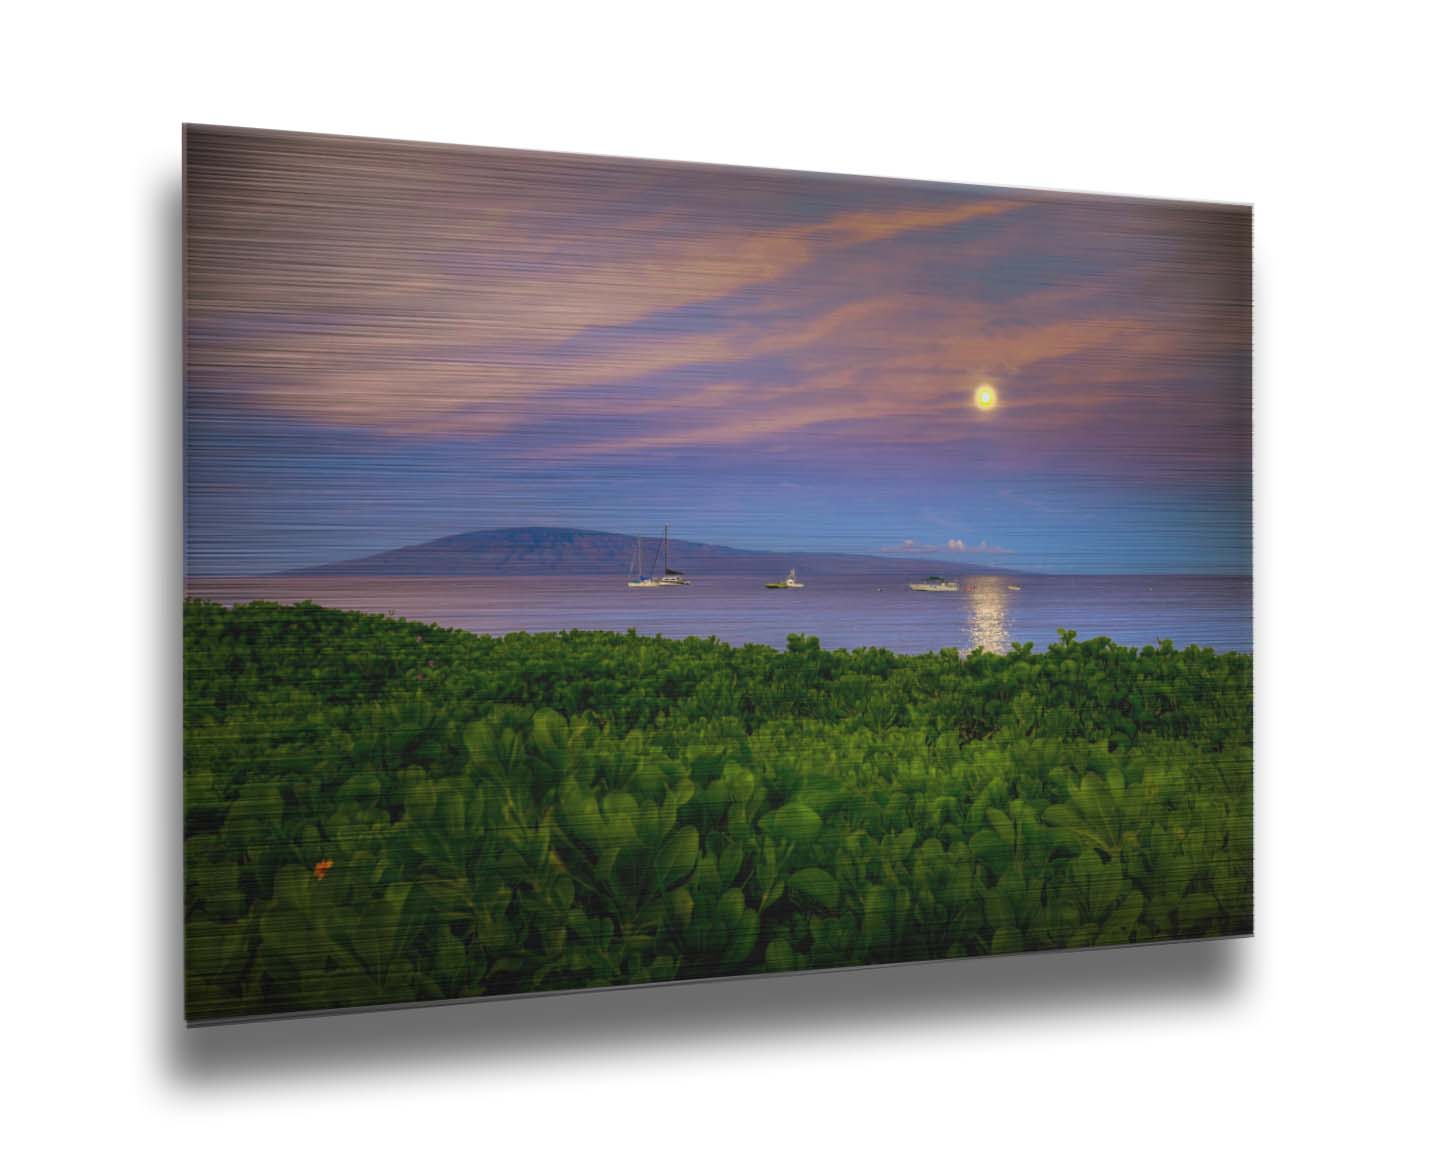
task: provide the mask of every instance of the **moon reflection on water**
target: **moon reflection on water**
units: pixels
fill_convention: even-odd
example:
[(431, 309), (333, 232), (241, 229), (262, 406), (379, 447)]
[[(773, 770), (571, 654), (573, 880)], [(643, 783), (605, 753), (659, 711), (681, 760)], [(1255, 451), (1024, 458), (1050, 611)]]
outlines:
[(970, 640), (968, 650), (980, 649), (1001, 654), (1009, 650), (1008, 610), (1010, 598), (1013, 594), (1004, 582), (1004, 577), (973, 577), (964, 584), (964, 591), (968, 596)]

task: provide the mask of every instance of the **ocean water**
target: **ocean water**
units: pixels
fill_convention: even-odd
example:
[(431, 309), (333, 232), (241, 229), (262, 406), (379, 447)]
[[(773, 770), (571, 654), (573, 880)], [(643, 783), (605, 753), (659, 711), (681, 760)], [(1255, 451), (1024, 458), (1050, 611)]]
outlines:
[(1137, 576), (959, 576), (957, 593), (919, 593), (894, 575), (804, 578), (804, 590), (770, 590), (754, 577), (696, 577), (688, 587), (629, 589), (623, 577), (565, 576), (452, 578), (376, 577), (283, 577), (252, 579), (191, 579), (186, 584), (187, 595), (231, 604), (253, 600), (312, 601), (330, 607), (386, 614), (489, 634), (577, 629), (639, 632), (643, 635), (715, 637), (732, 644), (757, 643), (783, 648), (792, 632), (818, 637), (825, 648), (881, 647), (912, 654), (941, 648), (1007, 650), (1011, 643), (1032, 643), (1041, 650), (1056, 640), (1058, 628), (1074, 629), (1081, 640), (1102, 635), (1130, 647), (1166, 640), (1222, 650), (1252, 650), (1252, 580), (1248, 577)]

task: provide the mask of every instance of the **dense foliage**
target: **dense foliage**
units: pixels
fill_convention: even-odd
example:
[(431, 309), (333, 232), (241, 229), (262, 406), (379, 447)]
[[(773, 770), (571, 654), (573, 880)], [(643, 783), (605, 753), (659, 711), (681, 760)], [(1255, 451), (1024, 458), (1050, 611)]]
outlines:
[(788, 649), (586, 632), (490, 637), (304, 605), (253, 604), (231, 609), (192, 600), (185, 608), (185, 807), (187, 1015), (196, 1018), (1248, 932), (1252, 924), (1251, 657), (1162, 644), (1137, 651), (1064, 632), (1048, 651), (900, 656), (882, 650), (824, 651), (813, 638), (792, 637)]

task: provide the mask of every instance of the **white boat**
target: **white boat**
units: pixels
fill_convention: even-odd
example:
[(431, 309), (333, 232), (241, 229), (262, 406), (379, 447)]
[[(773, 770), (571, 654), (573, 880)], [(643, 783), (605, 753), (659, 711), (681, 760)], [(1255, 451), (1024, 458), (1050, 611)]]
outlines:
[(911, 590), (923, 592), (939, 592), (954, 593), (959, 591), (959, 585), (954, 581), (938, 576), (931, 576), (922, 582), (908, 584)]
[(633, 588), (645, 588), (658, 586), (657, 582), (651, 577), (645, 575), (644, 571), (643, 548), (643, 538), (637, 537), (635, 551), (631, 560), (629, 575), (627, 586)]
[[(690, 583), (683, 573), (672, 569), (669, 564), (668, 535), (668, 523), (664, 531), (663, 540), (648, 574), (644, 572), (643, 541), (637, 537), (636, 552), (632, 558), (630, 574), (627, 586), (633, 588), (651, 588), (685, 586)], [(657, 577), (656, 572), (657, 565), (661, 573)]]
[(791, 569), (787, 577), (784, 581), (766, 583), (765, 587), (768, 589), (802, 589), (806, 586), (797, 580), (795, 570)]

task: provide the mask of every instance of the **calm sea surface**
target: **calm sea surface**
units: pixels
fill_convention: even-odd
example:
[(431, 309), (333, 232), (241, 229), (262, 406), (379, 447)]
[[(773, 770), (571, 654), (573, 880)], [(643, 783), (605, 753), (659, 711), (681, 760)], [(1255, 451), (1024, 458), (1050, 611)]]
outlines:
[(1103, 635), (1127, 646), (1142, 646), (1161, 638), (1223, 650), (1252, 650), (1252, 583), (1249, 577), (960, 576), (958, 593), (911, 592), (905, 578), (845, 576), (807, 580), (804, 590), (768, 590), (754, 577), (696, 577), (690, 586), (656, 589), (627, 589), (624, 578), (547, 576), (462, 578), (362, 577), (288, 577), (253, 579), (194, 579), (186, 582), (187, 595), (231, 604), (259, 599), (286, 602), (309, 600), (331, 607), (399, 616), (482, 633), (532, 632), (574, 629), (622, 631), (632, 628), (645, 635), (716, 637), (731, 644), (760, 643), (783, 648), (790, 633), (818, 636), (824, 648), (882, 647), (911, 654), (942, 648), (1007, 650), (1011, 642), (1033, 642), (1039, 650), (1055, 641), (1057, 628), (1075, 629), (1081, 639)]

